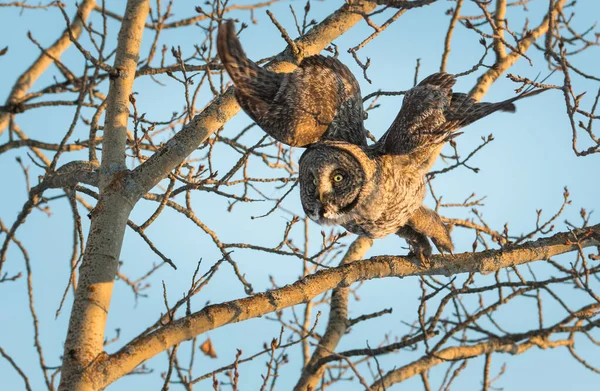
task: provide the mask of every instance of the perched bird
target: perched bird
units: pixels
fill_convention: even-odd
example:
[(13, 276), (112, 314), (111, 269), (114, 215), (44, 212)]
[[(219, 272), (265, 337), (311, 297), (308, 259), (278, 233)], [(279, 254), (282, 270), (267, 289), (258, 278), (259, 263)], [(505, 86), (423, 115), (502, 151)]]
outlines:
[(220, 26), (217, 42), (219, 55), (235, 86), (235, 95), (242, 108), (264, 131), (277, 140), (291, 146), (307, 147), (299, 162), (299, 177), (301, 202), (308, 217), (320, 224), (340, 225), (350, 232), (372, 238), (379, 238), (394, 233), (406, 239), (413, 253), (425, 262), (432, 252), (429, 237), (441, 252), (452, 252), (453, 246), (448, 230), (437, 213), (422, 205), (425, 194), (425, 176), (435, 161), (444, 143), (457, 135), (457, 130), (496, 111), (515, 112), (514, 101), (543, 91), (528, 91), (510, 99), (496, 103), (477, 102), (466, 94), (452, 92), (456, 80), (454, 76), (443, 72), (430, 75), (405, 94), (401, 109), (391, 126), (375, 144), (367, 146), (362, 100), (358, 83), (348, 68), (335, 58), (319, 56), (306, 57), (294, 72), (280, 75), (260, 67), (247, 58), (235, 33), (233, 21)]

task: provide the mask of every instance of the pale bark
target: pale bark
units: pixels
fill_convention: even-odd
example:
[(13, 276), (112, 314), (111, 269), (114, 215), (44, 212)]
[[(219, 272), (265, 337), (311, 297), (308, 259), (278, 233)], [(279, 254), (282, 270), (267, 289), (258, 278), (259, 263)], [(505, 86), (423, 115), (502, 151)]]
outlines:
[[(5, 105), (9, 107), (19, 102), (36, 81), (54, 61), (54, 58), (58, 59), (66, 49), (70, 46), (72, 42), (70, 38), (68, 29), (67, 28), (53, 45), (46, 49), (46, 53), (41, 53), (31, 66), (18, 78), (9, 95)], [(96, 0), (84, 0), (79, 7), (77, 12), (71, 23), (71, 30), (75, 38), (79, 37), (83, 29), (82, 25), (88, 18), (90, 13), (94, 8), (96, 4)], [(0, 112), (0, 136), (9, 123), (10, 113), (4, 112)]]
[(449, 25), (448, 31), (445, 38), (444, 43), (444, 51), (442, 55), (440, 70), (441, 72), (445, 72), (446, 70), (448, 59), (450, 53), (452, 36), (457, 22), (460, 15), (461, 10), (464, 0), (458, 0), (455, 7), (454, 12)]
[(505, 38), (505, 34), (504, 33), (505, 29), (506, 7), (507, 7), (506, 0), (497, 0), (496, 5), (494, 19), (495, 24), (497, 29), (496, 33), (500, 39), (496, 39), (494, 42), (494, 50), (496, 54), (497, 59), (501, 60), (506, 57), (506, 49), (504, 45), (501, 40)]
[(149, 0), (129, 0), (126, 8), (124, 20), (121, 27), (115, 61), (115, 67), (119, 72), (118, 76), (111, 80), (108, 97), (109, 101), (105, 121), (102, 164), (100, 168), (100, 196), (97, 204), (91, 214), (91, 224), (83, 260), (79, 272), (79, 279), (69, 323), (64, 352), (61, 379), (59, 390), (92, 390), (99, 389), (93, 376), (87, 376), (85, 369), (103, 352), (104, 333), (124, 234), (129, 214), (135, 201), (130, 198), (128, 172), (124, 170), (125, 152), (125, 141), (129, 110), (128, 98), (132, 91), (144, 24), (149, 11)]
[[(508, 246), (499, 250), (489, 250), (477, 253), (465, 253), (452, 256), (433, 255), (429, 268), (420, 269), (413, 263), (402, 257), (388, 256), (379, 256), (331, 269), (320, 271), (288, 286), (234, 301), (209, 306), (200, 311), (172, 322), (152, 332), (136, 338), (114, 354), (99, 358), (85, 371), (95, 378), (95, 385), (100, 388), (104, 387), (130, 372), (140, 364), (163, 351), (186, 340), (189, 340), (205, 332), (229, 324), (243, 321), (306, 302), (327, 291), (339, 287), (346, 287), (358, 281), (387, 277), (403, 277), (419, 275), (443, 275), (448, 276), (464, 273), (491, 273), (504, 268), (546, 259), (585, 247), (600, 245), (600, 224), (591, 227), (558, 234), (516, 246)], [(574, 236), (586, 239), (577, 243)]]
[[(177, 166), (217, 129), (225, 124), (240, 109), (230, 90), (220, 96), (167, 143), (164, 148), (130, 174), (124, 170), (126, 130), (129, 110), (128, 98), (132, 87), (141, 38), (148, 9), (148, 2), (130, 0), (119, 37), (119, 42), (115, 64), (119, 77), (112, 81), (110, 86), (104, 132), (102, 164), (100, 168), (100, 198), (92, 214), (92, 221), (72, 312), (66, 341), (60, 390), (95, 390), (105, 387), (108, 374), (103, 371), (85, 370), (94, 367), (91, 363), (102, 360), (102, 346), (105, 326), (125, 228), (130, 211), (139, 199)], [(285, 51), (277, 57), (269, 67), (276, 71), (290, 71), (303, 56), (317, 54), (332, 41), (362, 19), (362, 15), (377, 7), (374, 3), (367, 2), (358, 4), (345, 4), (297, 42), (300, 55)], [(121, 372), (112, 382), (128, 372)]]
[[(480, 100), (492, 84), (514, 64), (522, 55), (514, 51), (509, 54), (504, 53), (504, 57), (497, 57), (494, 66), (478, 78), (477, 83), (469, 93), (475, 100)], [(522, 53), (526, 52), (534, 42), (548, 31), (551, 19), (556, 17), (557, 10), (562, 10), (567, 0), (558, 0), (554, 11), (547, 13), (540, 25), (536, 28), (530, 31), (529, 34), (520, 41), (517, 47)]]
[(514, 355), (521, 354), (534, 347), (544, 349), (548, 349), (572, 345), (573, 341), (569, 339), (565, 340), (552, 341), (541, 337), (534, 337), (520, 344), (506, 339), (491, 339), (487, 341), (468, 346), (459, 346), (446, 348), (434, 354), (423, 357), (410, 364), (389, 372), (389, 373), (370, 387), (372, 391), (383, 391), (388, 389), (394, 384), (399, 383), (412, 377), (426, 372), (427, 370), (445, 362), (471, 358), (495, 352), (504, 353), (508, 353)]
[[(319, 382), (323, 376), (326, 366), (320, 366), (316, 365), (322, 357), (329, 356), (331, 351), (334, 351), (343, 336), (347, 330), (348, 324), (348, 305), (349, 287), (340, 287), (333, 290), (331, 300), (331, 304), (329, 318), (326, 330), (317, 347), (310, 358), (308, 363), (303, 370), (294, 390), (316, 389)], [(360, 237), (355, 240), (346, 253), (340, 265), (344, 265), (361, 260), (372, 246), (372, 240), (365, 237)]]

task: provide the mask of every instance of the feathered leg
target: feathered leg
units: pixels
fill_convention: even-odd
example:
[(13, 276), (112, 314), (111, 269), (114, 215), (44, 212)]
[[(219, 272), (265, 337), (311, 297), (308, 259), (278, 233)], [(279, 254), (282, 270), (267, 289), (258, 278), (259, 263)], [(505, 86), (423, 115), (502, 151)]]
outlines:
[(448, 251), (451, 255), (454, 248), (448, 229), (438, 214), (425, 206), (421, 206), (410, 218), (407, 224), (399, 229), (395, 234), (405, 239), (410, 248), (409, 256), (416, 256), (420, 261), (422, 266), (427, 266), (432, 253), (431, 244), (429, 244), (429, 238), (441, 254)]
[(430, 238), (440, 253), (447, 252), (452, 253), (453, 249), (453, 245), (447, 228), (437, 213), (428, 208), (421, 206), (411, 217), (406, 225), (400, 228), (396, 234), (406, 240), (411, 250), (408, 256), (416, 256), (420, 261), (420, 266), (427, 266), (432, 253), (432, 248), (429, 242)]
[(453, 249), (453, 244), (447, 226), (442, 221), (439, 215), (434, 211), (424, 206), (422, 206), (416, 210), (410, 218), (407, 225), (416, 231), (430, 238), (440, 253), (447, 252), (452, 253)]
[(416, 231), (407, 225), (400, 228), (396, 233), (400, 237), (405, 239), (410, 249), (410, 251), (407, 257), (417, 257), (421, 263), (417, 266), (426, 267), (432, 254), (432, 248), (427, 237), (423, 234)]

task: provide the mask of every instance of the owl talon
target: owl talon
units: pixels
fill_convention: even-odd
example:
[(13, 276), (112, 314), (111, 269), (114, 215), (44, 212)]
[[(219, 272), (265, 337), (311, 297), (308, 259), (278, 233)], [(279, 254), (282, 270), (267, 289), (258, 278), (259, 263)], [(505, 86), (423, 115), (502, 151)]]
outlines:
[(419, 264), (417, 266), (424, 269), (430, 265), (430, 259), (432, 255), (432, 248), (427, 236), (415, 230), (407, 225), (402, 227), (397, 231), (397, 235), (405, 239), (409, 245), (410, 251), (407, 257), (411, 258), (415, 258), (419, 260)]
[(411, 250), (407, 255), (406, 257), (409, 258), (415, 259), (419, 262), (415, 262), (415, 264), (418, 268), (425, 269), (429, 268), (431, 265), (431, 254), (427, 255), (419, 249), (415, 250), (411, 249)]
[(420, 268), (427, 268), (431, 265), (432, 249), (427, 238), (423, 235), (416, 235), (412, 238), (406, 238), (410, 248), (409, 257), (414, 257), (420, 262), (416, 265)]

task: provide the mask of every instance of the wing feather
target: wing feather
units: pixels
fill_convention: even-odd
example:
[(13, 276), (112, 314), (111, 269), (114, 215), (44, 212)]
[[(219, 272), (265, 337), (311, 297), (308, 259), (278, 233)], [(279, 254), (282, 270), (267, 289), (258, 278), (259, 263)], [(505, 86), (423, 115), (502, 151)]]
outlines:
[(389, 154), (408, 154), (422, 149), (434, 151), (440, 145), (452, 138), (457, 130), (491, 114), (497, 111), (515, 112), (516, 108), (513, 102), (523, 98), (535, 95), (545, 90), (527, 91), (507, 100), (495, 103), (483, 102), (478, 102), (466, 94), (453, 92), (452, 88), (456, 81), (453, 75), (441, 72), (433, 74), (422, 81), (415, 87), (406, 93), (401, 109), (396, 118), (388, 130), (377, 143), (376, 148), (380, 153)]
[(276, 73), (260, 67), (247, 58), (235, 33), (233, 21), (229, 21), (220, 27), (217, 42), (218, 53), (235, 86), (235, 95), (241, 107), (265, 132), (277, 140), (288, 145), (304, 147), (321, 140), (335, 140), (346, 141), (357, 145), (366, 146), (366, 133), (363, 123), (363, 115), (362, 100), (358, 83), (348, 68), (335, 58), (320, 56), (313, 56), (305, 58), (293, 73)]

